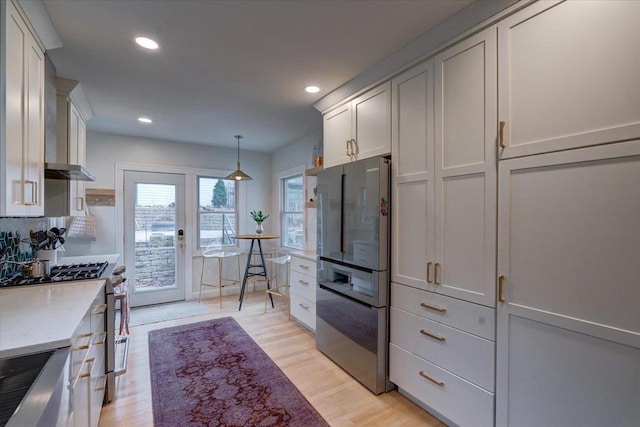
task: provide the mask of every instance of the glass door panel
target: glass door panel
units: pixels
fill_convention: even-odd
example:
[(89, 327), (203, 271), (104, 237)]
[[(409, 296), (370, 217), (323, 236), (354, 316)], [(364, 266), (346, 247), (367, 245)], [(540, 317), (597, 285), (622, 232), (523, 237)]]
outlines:
[(184, 176), (169, 174), (125, 171), (125, 257), (130, 285), (132, 306), (148, 305), (181, 300), (185, 298), (185, 282), (183, 276), (184, 240)]

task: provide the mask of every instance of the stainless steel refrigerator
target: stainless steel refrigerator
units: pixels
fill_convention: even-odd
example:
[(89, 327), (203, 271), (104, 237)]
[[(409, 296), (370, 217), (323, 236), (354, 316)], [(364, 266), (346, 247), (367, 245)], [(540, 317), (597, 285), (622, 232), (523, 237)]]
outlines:
[(325, 169), (318, 174), (317, 191), (318, 211), (317, 272), (316, 336), (317, 348), (373, 392), (377, 394), (390, 390), (393, 386), (388, 379), (389, 256), (390, 198), (390, 159), (382, 157), (376, 157)]

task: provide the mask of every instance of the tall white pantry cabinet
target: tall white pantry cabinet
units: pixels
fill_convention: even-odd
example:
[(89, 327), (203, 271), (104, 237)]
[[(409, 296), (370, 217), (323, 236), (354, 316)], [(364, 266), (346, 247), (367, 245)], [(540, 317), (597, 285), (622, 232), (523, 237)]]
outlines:
[(640, 426), (640, 24), (640, 1), (570, 1), (562, 3), (539, 2), (499, 22), (499, 121), (503, 123), (499, 166), (498, 263), (496, 426)]
[(496, 200), (496, 129), (497, 109), (496, 30), (493, 26), (447, 49), (392, 80), (392, 175), (394, 180), (393, 203), (390, 378), (399, 388), (448, 420), (460, 425), (492, 426), (494, 418)]
[(527, 6), (438, 53), (392, 79), (392, 106), (393, 210), (390, 375), (401, 391), (446, 421), (463, 426), (638, 426), (640, 417), (640, 143), (640, 1), (540, 1)]

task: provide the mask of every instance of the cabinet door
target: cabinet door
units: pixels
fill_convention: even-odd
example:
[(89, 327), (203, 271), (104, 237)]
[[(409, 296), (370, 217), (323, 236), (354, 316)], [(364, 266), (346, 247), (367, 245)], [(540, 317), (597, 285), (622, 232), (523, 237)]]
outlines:
[(31, 195), (26, 194), (25, 199), (28, 209), (28, 216), (44, 216), (44, 54), (31, 34), (28, 32), (26, 83), (26, 120), (27, 134), (24, 142), (26, 155), (24, 167), (24, 178), (27, 185), (25, 191), (30, 191)]
[(4, 54), (5, 72), (3, 89), (5, 122), (3, 143), (4, 171), (3, 181), (1, 215), (10, 216), (42, 216), (44, 212), (44, 55), (21, 16), (11, 2), (6, 2), (3, 29), (6, 36)]
[(353, 145), (354, 153), (352, 160), (364, 159), (391, 153), (391, 101), (390, 97), (391, 89), (391, 82), (387, 82), (365, 93), (352, 101), (353, 116), (352, 131), (352, 136), (355, 141)]
[(392, 266), (392, 281), (433, 291), (432, 285), (427, 283), (427, 263), (431, 262), (430, 268), (433, 268), (434, 250), (434, 194), (433, 101), (433, 61), (427, 61), (392, 79), (392, 168), (393, 196)]
[[(68, 154), (68, 160), (70, 164), (75, 164), (85, 166), (85, 160), (86, 130), (84, 120), (79, 111), (73, 102), (68, 100), (68, 145), (69, 149)], [(69, 216), (81, 216), (85, 214), (85, 196), (84, 192), (85, 188), (85, 182), (80, 180), (74, 180), (69, 183), (70, 194), (69, 206), (70, 204)]]
[(499, 22), (499, 121), (505, 121), (503, 158), (513, 157), (638, 138), (640, 134), (640, 58), (638, 42), (640, 38), (640, 1), (568, 1), (564, 2), (539, 2)]
[(323, 117), (323, 151), (325, 168), (346, 163), (351, 160), (347, 153), (347, 147), (351, 138), (351, 124), (352, 120), (351, 113), (351, 104), (347, 103), (327, 113)]
[(435, 57), (435, 256), (435, 274), (434, 281), (436, 292), (488, 306), (495, 306), (496, 206), (496, 129), (495, 125), (497, 102), (496, 79), (496, 31), (492, 27), (454, 46)]
[(499, 426), (579, 425), (584, 426), (635, 426), (640, 418), (640, 320), (640, 290), (637, 279), (640, 275), (640, 242), (637, 237), (640, 226), (640, 140), (507, 160), (500, 163), (498, 273), (504, 277), (502, 294), (504, 302), (498, 302), (497, 353), (497, 416)]

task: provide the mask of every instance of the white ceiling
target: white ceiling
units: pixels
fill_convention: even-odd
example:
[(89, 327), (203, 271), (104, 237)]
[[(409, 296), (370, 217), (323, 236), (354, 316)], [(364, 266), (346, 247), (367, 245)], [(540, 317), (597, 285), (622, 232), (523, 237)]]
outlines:
[[(240, 148), (268, 152), (321, 130), (321, 115), (311, 104), (467, 6), (472, 0), (269, 0), (231, 1), (162, 0), (43, 0), (64, 46), (47, 51), (60, 76), (80, 81), (96, 115), (87, 123), (88, 130), (236, 148), (235, 134), (245, 135)], [(160, 45), (159, 51), (145, 51), (132, 42), (138, 34), (156, 39)], [(302, 90), (308, 84), (320, 85), (322, 92), (311, 96)], [(142, 115), (153, 118), (153, 125), (141, 125), (136, 118)]]

